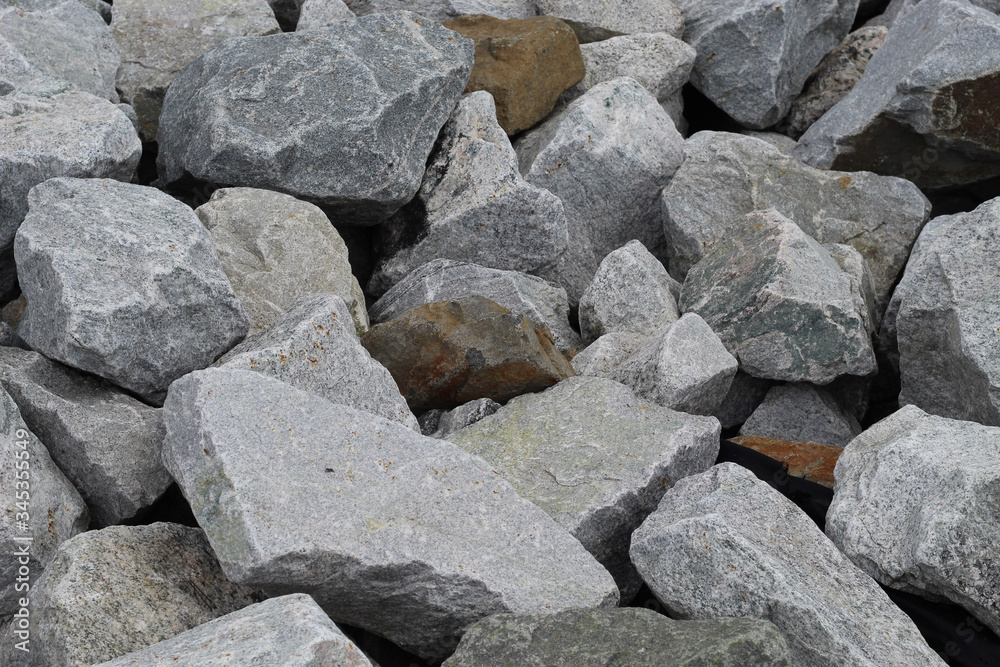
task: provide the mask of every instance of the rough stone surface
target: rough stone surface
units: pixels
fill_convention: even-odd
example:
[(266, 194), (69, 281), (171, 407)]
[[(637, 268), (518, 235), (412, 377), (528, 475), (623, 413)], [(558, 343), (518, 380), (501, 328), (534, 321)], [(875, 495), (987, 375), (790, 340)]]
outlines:
[(815, 169), (790, 157), (757, 138), (719, 132), (699, 132), (685, 142), (686, 160), (662, 195), (670, 274), (679, 279), (720, 241), (746, 226), (745, 214), (773, 207), (821, 243), (845, 243), (856, 249), (866, 259), (873, 276), (880, 313), (884, 309), (920, 229), (930, 216), (930, 202), (912, 183), (896, 178), (888, 178), (865, 172), (834, 172)]
[[(539, 509), (521, 497), (484, 462), (449, 443), (420, 435), (398, 424), (346, 406), (338, 406), (273, 379), (242, 371), (212, 369), (191, 374), (172, 385), (165, 409), (167, 432), (163, 459), (187, 497), (224, 568), (233, 580), (259, 586), (271, 596), (296, 591), (311, 594), (333, 619), (365, 628), (428, 660), (441, 659), (453, 650), (465, 628), (486, 615), (503, 612), (530, 613), (576, 607), (615, 606), (619, 594), (610, 575), (570, 536)], [(296, 507), (296, 522), (288, 521), (288, 507)]]
[(351, 642), (308, 595), (290, 594), (248, 606), (148, 647), (102, 664), (100, 667), (161, 667), (166, 664), (176, 667), (226, 667), (232, 665), (280, 665), (284, 667), (371, 667), (371, 663), (360, 649)]
[(884, 585), (935, 599), (944, 598), (963, 606), (995, 632), (1000, 632), (1000, 548), (1000, 428), (928, 415), (915, 406), (906, 406), (859, 436), (844, 451), (837, 465), (835, 495), (827, 517), (826, 533), (855, 564)]
[(252, 370), (275, 378), (334, 403), (346, 405), (375, 414), (417, 430), (418, 425), (388, 370), (373, 359), (361, 344), (354, 327), (349, 309), (341, 298), (333, 295), (316, 295), (302, 300), (269, 329), (251, 336), (224, 356), (219, 362), (222, 367), (237, 370)]
[(739, 370), (734, 377), (728, 393), (713, 415), (720, 421), (723, 428), (731, 428), (739, 426), (746, 422), (760, 404), (762, 403), (773, 383), (771, 380), (756, 378)]
[(556, 347), (546, 329), (536, 329), (527, 316), (517, 315), (488, 299), (476, 295), (452, 300), (427, 304), (411, 310), (391, 321), (374, 326), (361, 340), (376, 361), (388, 368), (411, 409), (451, 408), (478, 398), (491, 398), (502, 403), (524, 393), (539, 391), (575, 374), (569, 363)]
[(858, 0), (831, 0), (823, 2), (795, 0), (778, 4), (765, 0), (675, 0), (686, 23), (685, 40), (699, 52), (691, 78), (692, 84), (710, 100), (743, 126), (754, 129), (766, 129), (784, 117), (812, 71), (829, 52), (833, 50), (850, 31), (858, 6)]
[(216, 190), (209, 201), (194, 211), (211, 234), (213, 247), (250, 321), (251, 334), (271, 326), (300, 299), (315, 294), (339, 295), (349, 306), (356, 326), (361, 333), (368, 329), (368, 320), (364, 295), (352, 271), (345, 243), (324, 213), (316, 206), (281, 193), (251, 188), (227, 188)]
[(120, 523), (131, 518), (158, 499), (174, 481), (161, 463), (161, 451), (164, 429), (160, 410), (147, 406), (101, 379), (69, 368), (35, 353), (12, 348), (0, 348), (0, 382), (18, 405), (25, 422), (44, 444), (55, 462), (79, 491), (90, 510), (91, 521), (99, 527)]
[(422, 414), (419, 421), (422, 433), (427, 436), (442, 439), (495, 413), (502, 405), (488, 398), (474, 400), (449, 411), (436, 410), (430, 410)]
[(795, 665), (877, 667), (945, 664), (926, 643), (910, 619), (888, 597), (871, 578), (852, 564), (798, 507), (745, 468), (725, 462), (704, 473), (684, 479), (665, 495), (659, 507), (633, 535), (631, 554), (636, 567), (672, 617), (686, 619), (746, 616), (771, 620), (786, 639)]
[(273, 13), (265, 0), (115, 0), (111, 28), (122, 52), (122, 62), (116, 81), (123, 100), (134, 108), (138, 117), (142, 139), (147, 142), (156, 140), (160, 114), (166, 92), (180, 71), (196, 59), (232, 37), (267, 35), (280, 31)]
[(571, 26), (577, 34), (580, 43), (596, 42), (620, 35), (639, 33), (661, 32), (677, 38), (684, 34), (684, 18), (674, 3), (664, 0), (537, 0), (537, 6), (541, 14), (560, 18)]
[(409, 10), (431, 19), (442, 22), (468, 15), (484, 14), (502, 19), (526, 18), (537, 15), (537, 9), (533, 0), (345, 0), (350, 9), (358, 16), (402, 10)]
[(677, 621), (645, 608), (570, 610), (548, 615), (496, 615), (480, 621), (467, 632), (454, 655), (442, 667), (480, 667), (484, 665), (517, 665), (521, 667), (552, 667), (556, 665), (628, 665), (632, 667), (678, 667), (690, 665), (712, 665), (716, 667), (746, 667), (750, 665), (792, 666), (787, 645), (772, 623), (754, 619), (719, 619), (700, 621)]
[(188, 178), (217, 185), (240, 185), (281, 191), (322, 205), (340, 223), (358, 225), (378, 224), (410, 200), (418, 190), (427, 160), (439, 132), (457, 102), (473, 64), (473, 43), (409, 11), (361, 17), (326, 30), (229, 39), (191, 64), (176, 77), (164, 100), (158, 135), (157, 171), (166, 186)]
[(837, 462), (844, 449), (840, 447), (810, 442), (792, 442), (771, 438), (745, 435), (733, 438), (732, 442), (756, 451), (780, 462), (786, 466), (788, 475), (817, 483), (832, 489), (834, 485), (834, 470)]
[[(869, 20), (865, 25), (872, 26), (877, 26), (892, 27), (898, 18), (920, 3), (921, 0), (891, 0), (885, 8), (883, 13)], [(1000, 13), (1000, 2), (997, 0), (969, 0), (970, 4), (986, 9), (995, 13)]]
[[(66, 0), (0, 0), (0, 7), (16, 7), (24, 11), (36, 11), (49, 9), (64, 2)], [(79, 0), (80, 4), (87, 8), (97, 12), (106, 23), (110, 23), (111, 19), (111, 5), (103, 0)]]
[(443, 130), (437, 146), (430, 158), (421, 187), (413, 201), (380, 227), (378, 240), (382, 257), (368, 285), (369, 291), (378, 297), (421, 265), (439, 258), (470, 262), (496, 269), (519, 271), (545, 277), (552, 273), (566, 251), (568, 236), (567, 221), (562, 202), (552, 193), (528, 183), (518, 173), (517, 158), (506, 134), (497, 123), (494, 103), (489, 93), (480, 91), (462, 97)]
[(855, 417), (843, 409), (828, 392), (812, 385), (799, 383), (771, 387), (764, 400), (743, 425), (739, 433), (745, 435), (760, 436), (795, 442), (811, 442), (843, 447), (862, 431)]
[(296, 24), (295, 32), (300, 32), (338, 26), (344, 21), (354, 19), (355, 15), (342, 0), (306, 0), (301, 6), (299, 18)]
[(480, 14), (445, 22), (445, 26), (474, 41), (476, 45), (475, 62), (465, 92), (488, 91), (495, 100), (497, 121), (509, 136), (535, 125), (550, 113), (563, 92), (581, 81), (585, 73), (580, 47), (573, 30), (559, 19), (545, 16), (504, 20)]
[(577, 375), (599, 377), (607, 377), (623, 362), (636, 351), (642, 343), (643, 339), (624, 334), (610, 333), (602, 336), (572, 358), (571, 363)]
[(716, 244), (710, 253), (688, 272), (680, 301), (681, 311), (700, 314), (740, 363), (740, 369), (758, 378), (826, 384), (841, 375), (867, 375), (877, 370), (870, 331), (866, 326), (866, 306), (852, 290), (852, 280), (827, 250), (788, 219), (772, 210), (752, 213), (741, 229)]

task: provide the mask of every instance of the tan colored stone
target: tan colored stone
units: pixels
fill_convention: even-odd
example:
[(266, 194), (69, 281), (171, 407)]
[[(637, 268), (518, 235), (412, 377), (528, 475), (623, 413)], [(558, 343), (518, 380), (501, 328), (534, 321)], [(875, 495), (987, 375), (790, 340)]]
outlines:
[(739, 436), (730, 440), (735, 443), (754, 450), (787, 465), (789, 475), (817, 483), (830, 488), (834, 487), (834, 471), (837, 461), (845, 448), (809, 442), (791, 442), (772, 438), (753, 436)]

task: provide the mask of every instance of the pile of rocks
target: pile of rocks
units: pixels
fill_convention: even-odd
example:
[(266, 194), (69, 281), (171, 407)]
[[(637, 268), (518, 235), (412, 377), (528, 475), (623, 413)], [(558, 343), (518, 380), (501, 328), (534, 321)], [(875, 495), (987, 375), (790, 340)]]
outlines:
[[(1000, 4), (979, 0), (764, 2), (760, 0), (173, 0), (0, 0), (0, 395), (3, 498), (0, 665), (376, 665), (527, 665), (942, 665), (944, 661), (885, 589), (962, 606), (982, 633), (1000, 633), (1000, 47)], [(719, 455), (723, 435), (833, 492), (823, 528), (766, 480)], [(711, 103), (742, 131), (710, 127), (696, 114)], [(657, 610), (628, 606), (653, 595)]]

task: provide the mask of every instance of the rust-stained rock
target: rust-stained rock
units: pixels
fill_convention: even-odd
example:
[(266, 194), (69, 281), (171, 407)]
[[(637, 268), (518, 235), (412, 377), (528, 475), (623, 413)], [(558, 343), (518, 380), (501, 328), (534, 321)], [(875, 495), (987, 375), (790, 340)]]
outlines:
[(509, 136), (533, 126), (549, 114), (563, 92), (581, 81), (586, 71), (577, 37), (569, 25), (558, 19), (546, 16), (504, 20), (480, 14), (460, 17), (443, 25), (475, 41), (475, 63), (465, 93), (484, 90), (492, 94), (496, 102), (497, 120)]
[(393, 320), (373, 327), (363, 338), (363, 344), (375, 359), (388, 368), (412, 410), (451, 408), (479, 398), (490, 398), (501, 403), (521, 394), (540, 391), (576, 373), (554, 344), (547, 328), (537, 329), (526, 316), (518, 315), (490, 300), (476, 295), (460, 299), (429, 303), (410, 310)]
[(834, 487), (834, 467), (845, 448), (809, 442), (791, 442), (772, 438), (753, 436), (739, 436), (730, 440), (735, 443), (754, 450), (787, 465), (789, 475), (805, 479), (830, 488)]

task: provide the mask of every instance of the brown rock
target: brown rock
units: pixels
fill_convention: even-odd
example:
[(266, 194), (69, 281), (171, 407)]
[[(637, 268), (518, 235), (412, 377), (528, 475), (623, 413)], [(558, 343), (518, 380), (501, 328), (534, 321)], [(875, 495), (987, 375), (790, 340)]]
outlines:
[(502, 403), (524, 393), (541, 391), (574, 374), (571, 366), (555, 346), (547, 328), (537, 329), (526, 316), (519, 316), (490, 300), (476, 295), (459, 299), (425, 304), (370, 329), (363, 339), (363, 344), (374, 358), (388, 368), (412, 410), (451, 408), (479, 398), (489, 398)]
[(578, 40), (571, 27), (559, 19), (543, 16), (521, 19), (502, 20), (485, 15), (470, 15), (442, 24), (475, 41), (475, 63), (465, 93), (483, 90), (490, 92), (495, 100), (499, 125), (510, 135), (531, 127), (547, 116), (553, 109), (562, 93), (584, 79), (585, 68)]
[(739, 436), (730, 440), (735, 443), (747, 447), (787, 465), (789, 475), (805, 479), (830, 488), (834, 487), (834, 468), (844, 448), (809, 442), (791, 442), (770, 438), (754, 436)]

